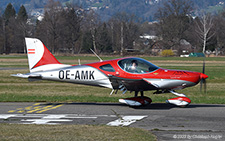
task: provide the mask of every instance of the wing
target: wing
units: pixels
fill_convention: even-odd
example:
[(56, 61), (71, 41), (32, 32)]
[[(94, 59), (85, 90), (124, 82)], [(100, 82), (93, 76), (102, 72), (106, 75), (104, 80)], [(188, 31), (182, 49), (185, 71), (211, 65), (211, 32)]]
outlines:
[(157, 87), (156, 87), (143, 79), (127, 79), (119, 77), (114, 76), (110, 76), (109, 79), (110, 80), (113, 87), (113, 89), (119, 89), (125, 92), (125, 91), (129, 90), (127, 91), (142, 91), (153, 90), (157, 90)]

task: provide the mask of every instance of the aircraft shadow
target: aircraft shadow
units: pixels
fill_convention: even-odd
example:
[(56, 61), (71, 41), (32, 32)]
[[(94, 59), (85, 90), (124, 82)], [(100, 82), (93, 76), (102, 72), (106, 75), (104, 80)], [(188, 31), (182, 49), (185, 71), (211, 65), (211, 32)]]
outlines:
[[(102, 103), (86, 102), (71, 102), (67, 103), (44, 103), (40, 105), (46, 105), (44, 106), (51, 105), (61, 105), (59, 104), (68, 105), (88, 105), (93, 106), (97, 105), (102, 106), (112, 106), (127, 107), (139, 110), (139, 109), (142, 110), (169, 110), (175, 108), (181, 108), (183, 107), (179, 107), (171, 104), (163, 103), (152, 103), (148, 105), (139, 107), (132, 107), (125, 104), (117, 103)], [(197, 108), (214, 107), (225, 107), (225, 105), (219, 104), (191, 104), (186, 107), (184, 107), (184, 109), (186, 108), (190, 109), (188, 108)]]
[(225, 107), (225, 105), (219, 104), (191, 104), (186, 107), (179, 107), (175, 105), (164, 103), (151, 103), (150, 105), (138, 107), (132, 107), (136, 109), (140, 109), (144, 110), (142, 109), (151, 110), (167, 110), (175, 108), (185, 108), (183, 109), (188, 108), (188, 109), (195, 108), (199, 108), (214, 107)]
[(59, 104), (68, 105), (91, 105), (89, 106), (95, 105), (110, 106), (126, 106), (128, 105), (117, 103), (102, 103), (88, 102), (71, 102), (67, 103), (61, 102), (63, 103), (44, 103), (40, 105), (47, 105), (45, 106), (50, 105), (61, 105)]

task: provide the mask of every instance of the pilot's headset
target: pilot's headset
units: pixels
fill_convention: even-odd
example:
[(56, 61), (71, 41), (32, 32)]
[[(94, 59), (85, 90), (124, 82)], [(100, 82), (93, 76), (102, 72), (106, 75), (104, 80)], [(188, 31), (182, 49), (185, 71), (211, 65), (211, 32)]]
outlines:
[(133, 70), (137, 68), (138, 64), (136, 60), (132, 60), (131, 63), (131, 69)]

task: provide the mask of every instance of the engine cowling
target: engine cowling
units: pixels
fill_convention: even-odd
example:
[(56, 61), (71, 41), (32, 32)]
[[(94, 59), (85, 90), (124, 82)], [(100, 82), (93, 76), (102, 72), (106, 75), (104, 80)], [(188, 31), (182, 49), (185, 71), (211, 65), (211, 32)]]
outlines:
[(184, 107), (190, 104), (191, 102), (191, 100), (189, 98), (185, 97), (179, 97), (175, 98), (169, 99), (165, 102), (176, 105), (177, 106)]

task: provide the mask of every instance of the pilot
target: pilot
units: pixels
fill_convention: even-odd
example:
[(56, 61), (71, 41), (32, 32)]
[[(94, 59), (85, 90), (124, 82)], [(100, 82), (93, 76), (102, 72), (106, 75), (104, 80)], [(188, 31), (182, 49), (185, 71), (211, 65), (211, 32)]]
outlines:
[(138, 64), (136, 60), (132, 60), (131, 63), (131, 65), (128, 69), (129, 72), (137, 73), (138, 71), (137, 70)]

